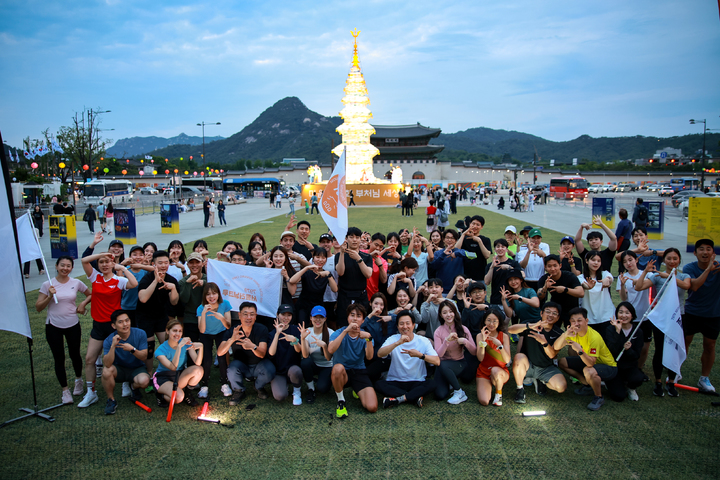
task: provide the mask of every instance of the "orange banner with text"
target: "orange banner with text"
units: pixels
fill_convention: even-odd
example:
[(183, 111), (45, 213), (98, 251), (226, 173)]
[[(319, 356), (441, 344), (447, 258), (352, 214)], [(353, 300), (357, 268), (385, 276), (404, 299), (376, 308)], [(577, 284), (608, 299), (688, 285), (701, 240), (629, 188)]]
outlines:
[[(399, 203), (399, 192), (406, 187), (401, 184), (348, 184), (346, 187), (348, 208), (350, 208), (351, 191), (355, 205), (359, 206), (376, 205), (381, 205), (394, 206)], [(317, 184), (306, 184), (302, 186), (301, 199), (299, 208), (305, 208), (306, 200), (309, 209), (312, 205), (312, 197), (314, 192), (318, 198), (318, 204), (322, 195), (322, 191), (326, 188), (326, 184), (319, 183)]]

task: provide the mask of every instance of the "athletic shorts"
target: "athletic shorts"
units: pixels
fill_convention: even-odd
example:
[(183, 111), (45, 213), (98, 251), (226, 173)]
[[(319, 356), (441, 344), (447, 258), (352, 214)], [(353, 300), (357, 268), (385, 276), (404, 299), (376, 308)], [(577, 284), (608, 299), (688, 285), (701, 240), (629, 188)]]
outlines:
[(720, 317), (706, 317), (685, 313), (682, 318), (683, 324), (683, 329), (686, 336), (700, 333), (705, 337), (712, 340), (716, 340), (720, 333)]
[(507, 367), (506, 366), (502, 367), (499, 367), (499, 365), (496, 365), (490, 368), (485, 367), (482, 363), (480, 363), (476, 372), (476, 378), (481, 378), (488, 379), (488, 381), (491, 377), (491, 370), (493, 367), (497, 367), (502, 368), (509, 376), (509, 371)]
[[(607, 365), (596, 363), (593, 367), (603, 382), (604, 381), (611, 380), (616, 377), (618, 371), (617, 367), (612, 367)], [(569, 368), (578, 372), (582, 372), (585, 367), (587, 367), (579, 356), (568, 356), (566, 359)]]
[(146, 366), (138, 367), (134, 368), (115, 365), (116, 370), (117, 374), (115, 378), (116, 383), (129, 382), (133, 382), (134, 378), (141, 374), (147, 374), (147, 370)]
[(647, 343), (651, 342), (653, 337), (653, 324), (648, 320), (646, 320), (641, 323), (640, 328), (643, 338), (644, 342)]
[(155, 386), (156, 390), (160, 388), (164, 383), (170, 382), (174, 382), (176, 374), (176, 372), (169, 371), (165, 371), (159, 372), (156, 371), (152, 378), (154, 386)]
[(558, 374), (562, 375), (562, 371), (557, 367), (553, 365), (544, 368), (535, 366), (531, 362), (529, 368), (525, 375), (525, 379), (538, 380), (546, 384), (550, 381), (551, 378)]
[(142, 318), (138, 320), (138, 328), (144, 330), (147, 335), (147, 338), (151, 338), (158, 332), (165, 332), (168, 320), (167, 318), (153, 319)]
[(115, 330), (112, 326), (111, 322), (98, 322), (93, 319), (93, 326), (90, 334), (91, 338), (96, 340), (103, 341), (109, 336), (115, 332)]
[(368, 387), (372, 388), (373, 386), (371, 381), (367, 373), (366, 369), (346, 369), (346, 373), (348, 377), (348, 380), (345, 386), (349, 386), (357, 393)]

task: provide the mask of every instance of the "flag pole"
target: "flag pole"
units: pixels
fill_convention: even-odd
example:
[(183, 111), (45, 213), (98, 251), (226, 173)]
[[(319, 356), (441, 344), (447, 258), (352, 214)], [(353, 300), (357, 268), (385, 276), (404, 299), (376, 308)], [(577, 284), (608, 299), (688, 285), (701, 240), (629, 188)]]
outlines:
[[(662, 297), (664, 293), (668, 287), (669, 282), (667, 280), (663, 285), (651, 304), (648, 308), (632, 333), (631, 338), (627, 341), (632, 341), (635, 337), (637, 331), (640, 327), (642, 323), (648, 316), (654, 307)], [(620, 353), (616, 359), (616, 362), (620, 360), (625, 351), (624, 348)], [(673, 268), (668, 279), (674, 275), (676, 271), (676, 268)]]
[[(34, 238), (39, 249), (41, 254), (41, 258), (44, 270), (51, 286), (52, 286), (52, 280), (49, 273), (42, 249), (40, 245), (36, 230), (34, 227), (34, 223), (32, 222), (32, 218), (29, 212), (27, 212), (28, 220), (30, 221), (30, 225), (33, 225), (32, 229)], [(55, 294), (53, 297), (55, 304), (58, 304), (58, 300)]]

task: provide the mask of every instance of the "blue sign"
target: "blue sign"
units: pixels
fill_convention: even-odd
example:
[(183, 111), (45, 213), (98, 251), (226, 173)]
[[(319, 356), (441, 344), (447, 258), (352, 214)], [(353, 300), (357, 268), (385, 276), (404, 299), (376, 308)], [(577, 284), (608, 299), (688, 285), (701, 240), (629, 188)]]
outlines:
[(662, 240), (664, 237), (664, 202), (645, 202), (644, 204), (648, 210), (648, 219), (646, 227), (649, 239)]
[(667, 152), (661, 152), (660, 157), (661, 158), (667, 158)]
[(128, 209), (114, 209), (114, 220), (115, 238), (123, 240), (123, 243), (127, 245), (133, 245), (137, 244), (136, 233), (135, 209), (132, 208)]
[[(614, 203), (615, 199), (611, 197), (593, 197), (592, 210), (592, 217), (600, 216), (602, 221), (608, 228), (612, 229), (615, 227), (614, 220)], [(600, 228), (595, 226), (594, 226), (594, 228)]]
[(178, 205), (173, 203), (163, 203), (161, 206), (160, 216), (161, 222), (161, 232), (165, 234), (179, 234), (179, 216)]

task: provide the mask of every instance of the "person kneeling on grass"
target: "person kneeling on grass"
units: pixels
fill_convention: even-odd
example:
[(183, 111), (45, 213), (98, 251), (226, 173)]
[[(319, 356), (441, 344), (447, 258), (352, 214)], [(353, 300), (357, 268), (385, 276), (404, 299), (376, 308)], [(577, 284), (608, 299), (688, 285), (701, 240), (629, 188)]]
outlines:
[(484, 316), (485, 326), (477, 337), (476, 343), (477, 347), (477, 356), (480, 363), (476, 372), (477, 386), (477, 394), (479, 402), (485, 406), (489, 405), (493, 386), (496, 392), (493, 402), (493, 406), (502, 406), (502, 387), (509, 379), (509, 372), (506, 365), (511, 360), (509, 336), (501, 331), (503, 324), (500, 319), (502, 314), (495, 310), (488, 310)]
[(302, 405), (301, 390), (303, 375), (300, 367), (301, 355), (300, 337), (301, 332), (297, 325), (292, 324), (294, 310), (292, 305), (284, 304), (279, 306), (273, 332), (269, 334), (268, 340), (269, 344), (268, 354), (275, 366), (276, 373), (271, 382), (273, 397), (278, 401), (283, 401), (288, 395), (288, 381), (293, 385), (293, 405)]
[(541, 321), (532, 323), (528, 322), (510, 326), (508, 330), (510, 334), (518, 334), (523, 338), (521, 351), (516, 354), (513, 364), (513, 373), (517, 387), (515, 402), (523, 404), (526, 402), (524, 383), (534, 384), (536, 393), (542, 396), (546, 395), (548, 386), (552, 390), (562, 393), (567, 389), (567, 382), (562, 372), (552, 361), (558, 355), (553, 346), (555, 342), (563, 333), (557, 324), (561, 310), (561, 306), (554, 302), (546, 302), (543, 306), (541, 312)]
[(605, 342), (600, 334), (588, 326), (587, 311), (581, 307), (576, 307), (569, 311), (570, 321), (568, 328), (554, 343), (554, 349), (558, 351), (568, 344), (577, 354), (560, 359), (559, 367), (569, 375), (578, 379), (584, 386), (574, 391), (579, 395), (594, 395), (593, 399), (587, 408), (595, 411), (600, 409), (604, 402), (601, 390), (601, 381), (607, 382), (615, 378), (617, 374), (617, 364)]
[[(199, 342), (193, 343), (189, 337), (183, 337), (183, 323), (176, 319), (167, 322), (166, 331), (167, 340), (156, 349), (155, 356), (159, 362), (153, 380), (157, 393), (158, 406), (163, 407), (168, 405), (172, 397), (173, 385), (176, 377), (178, 382), (175, 404), (183, 402), (192, 407), (199, 405), (189, 390), (197, 386), (203, 375), (203, 369), (200, 365), (203, 357), (203, 344)], [(195, 364), (191, 366), (187, 366), (188, 355)]]
[(245, 378), (254, 379), (257, 393), (259, 399), (267, 399), (268, 395), (264, 387), (271, 382), (275, 375), (275, 366), (265, 357), (268, 349), (268, 329), (263, 325), (256, 322), (257, 316), (257, 308), (254, 303), (245, 301), (239, 306), (240, 325), (234, 325), (225, 332), (225, 339), (217, 349), (217, 356), (224, 356), (232, 346), (233, 360), (228, 367), (228, 379), (233, 392), (229, 400), (229, 406), (235, 406), (246, 397), (244, 382)]
[[(332, 357), (328, 349), (330, 336), (335, 332), (327, 327), (325, 307), (316, 306), (310, 311), (312, 327), (300, 326), (302, 355), (301, 366), (303, 376), (308, 388), (307, 397), (307, 404), (315, 403), (316, 392), (325, 393), (329, 391), (331, 387)], [(316, 386), (315, 379), (316, 373), (318, 378)]]
[(144, 362), (146, 359), (148, 346), (145, 332), (140, 329), (131, 327), (131, 321), (127, 312), (123, 310), (116, 310), (111, 315), (111, 324), (115, 331), (104, 340), (103, 345), (104, 354), (103, 359), (104, 366), (102, 376), (102, 383), (108, 398), (105, 410), (106, 415), (115, 414), (117, 407), (117, 401), (114, 397), (114, 389), (117, 382), (129, 382), (132, 393), (131, 400), (138, 401), (142, 400), (141, 389), (149, 385), (150, 378)]
[(360, 400), (363, 407), (370, 413), (376, 412), (378, 407), (376, 394), (366, 370), (365, 359), (369, 360), (373, 358), (374, 349), (372, 337), (369, 333), (360, 329), (366, 315), (366, 309), (360, 304), (354, 303), (347, 306), (347, 316), (348, 326), (340, 328), (331, 335), (328, 350), (333, 356), (334, 365), (331, 374), (331, 378), (338, 400), (338, 405), (336, 411), (337, 418), (343, 419), (348, 417), (343, 390), (348, 383), (351, 387), (354, 393)]
[(633, 323), (637, 318), (633, 305), (629, 302), (621, 302), (617, 307), (614, 316), (601, 334), (613, 357), (617, 358), (620, 352), (624, 352), (617, 364), (617, 376), (606, 384), (610, 398), (618, 402), (623, 401), (626, 396), (633, 401), (638, 401), (639, 397), (636, 390), (644, 382), (644, 374), (638, 366), (638, 362), (643, 348), (643, 339), (642, 328), (633, 339), (631, 336), (637, 325)]
[(435, 389), (435, 381), (427, 378), (426, 362), (436, 366), (440, 364), (440, 358), (428, 339), (414, 333), (415, 323), (415, 318), (407, 309), (397, 313), (398, 333), (389, 337), (378, 351), (378, 357), (384, 358), (390, 355), (391, 359), (387, 379), (376, 381), (375, 386), (379, 392), (386, 396), (383, 400), (383, 407), (388, 408), (405, 402), (412, 403), (421, 408), (423, 404), (423, 397)]

